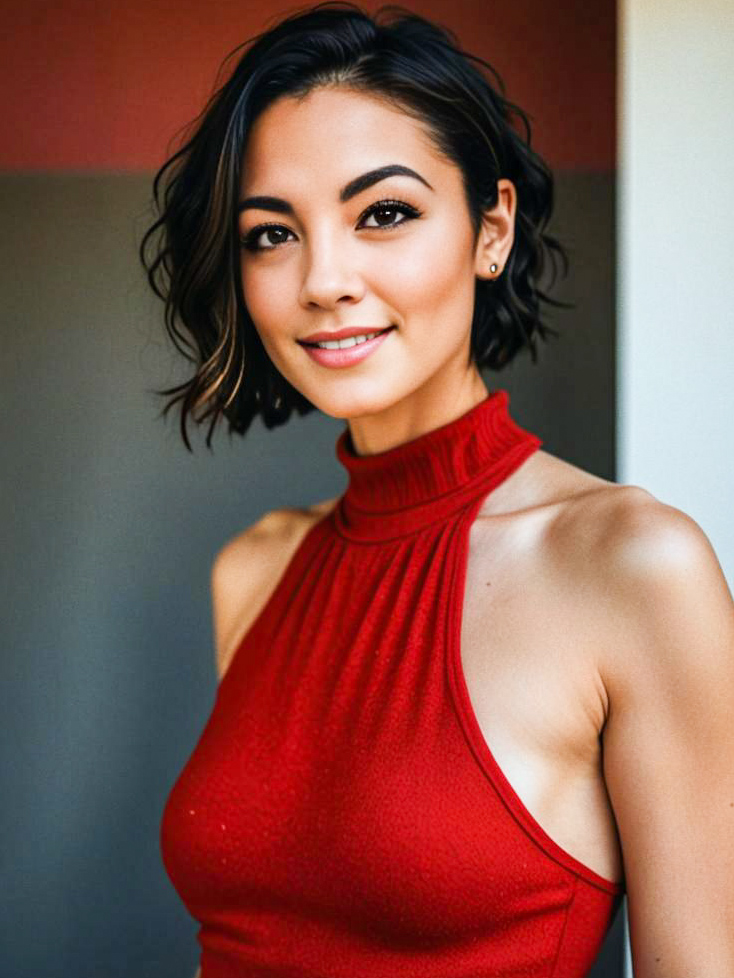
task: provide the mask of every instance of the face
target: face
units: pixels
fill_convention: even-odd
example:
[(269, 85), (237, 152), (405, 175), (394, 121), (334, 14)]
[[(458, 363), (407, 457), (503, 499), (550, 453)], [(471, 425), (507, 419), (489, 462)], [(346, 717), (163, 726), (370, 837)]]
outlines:
[[(353, 418), (379, 413), (412, 396), (451, 397), (456, 385), (466, 382), (476, 274), (487, 274), (492, 260), (502, 266), (512, 242), (512, 183), (509, 187), (509, 216), (487, 223), (475, 247), (460, 169), (437, 153), (420, 122), (370, 96), (341, 88), (318, 88), (303, 99), (283, 98), (272, 104), (254, 123), (245, 152), (240, 198), (279, 198), (280, 204), (261, 200), (239, 211), (242, 286), (246, 306), (271, 360), (292, 385), (321, 410), (334, 417)], [(313, 333), (337, 331), (356, 326), (362, 335), (382, 331), (373, 341), (344, 350), (319, 352), (303, 344)], [(360, 176), (390, 166), (405, 168), (380, 179), (350, 186)]]

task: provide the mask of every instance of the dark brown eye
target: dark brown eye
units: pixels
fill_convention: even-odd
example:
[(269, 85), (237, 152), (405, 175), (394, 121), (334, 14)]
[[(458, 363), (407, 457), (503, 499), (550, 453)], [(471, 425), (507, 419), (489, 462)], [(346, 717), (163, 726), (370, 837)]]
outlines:
[[(408, 220), (419, 216), (420, 212), (412, 206), (400, 201), (382, 201), (370, 206), (363, 216), (363, 220), (373, 215), (378, 223), (367, 226), (361, 222), (359, 226), (390, 228), (404, 223)], [(393, 219), (396, 214), (403, 214), (405, 219), (398, 221)]]
[[(283, 226), (275, 224), (269, 225), (260, 225), (251, 230), (248, 234), (241, 238), (241, 243), (242, 247), (253, 252), (260, 251), (272, 250), (284, 241), (291, 232)], [(269, 244), (264, 246), (258, 244), (259, 239), (265, 235), (268, 235)], [(278, 235), (283, 235), (287, 237), (278, 237)]]
[(264, 233), (267, 235), (271, 235), (274, 237), (268, 237), (269, 243), (274, 244), (282, 243), (283, 240), (286, 240), (288, 232), (283, 228), (274, 227), (267, 229)]
[[(420, 211), (411, 205), (399, 200), (383, 200), (371, 205), (363, 214), (357, 226), (369, 229), (384, 229), (389, 230), (421, 215)], [(276, 224), (262, 224), (257, 226), (240, 239), (241, 247), (252, 252), (262, 252), (276, 250), (281, 244), (285, 243), (292, 232), (286, 227)], [(375, 216), (376, 224), (364, 224), (365, 219)], [(398, 214), (404, 215), (402, 220), (394, 220)], [(265, 238), (266, 244), (260, 243), (260, 238)]]

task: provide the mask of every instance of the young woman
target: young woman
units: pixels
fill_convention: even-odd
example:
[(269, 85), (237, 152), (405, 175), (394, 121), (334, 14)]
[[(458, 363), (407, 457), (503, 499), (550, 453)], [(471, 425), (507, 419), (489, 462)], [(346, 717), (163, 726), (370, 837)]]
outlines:
[[(172, 339), (195, 365), (190, 381), (163, 392), (181, 407), (181, 430), (188, 447), (186, 421), (220, 420), (243, 435), (257, 414), (269, 428), (314, 409), (346, 421), (335, 450), (350, 479), (344, 495), (308, 507), (269, 512), (222, 548), (211, 572), (219, 688), (210, 718), (166, 805), (161, 829), (164, 865), (199, 925), (202, 978), (260, 976), (473, 978), (492, 975), (579, 978), (586, 973), (626, 890), (636, 978), (721, 978), (734, 974), (734, 788), (730, 718), (734, 704), (734, 605), (710, 542), (695, 521), (638, 487), (613, 484), (552, 456), (511, 417), (506, 390), (487, 390), (481, 370), (500, 368), (547, 331), (539, 317), (541, 272), (561, 246), (543, 231), (552, 208), (552, 176), (530, 146), (526, 118), (491, 82), (485, 62), (460, 50), (450, 32), (403, 10), (370, 16), (352, 4), (328, 3), (291, 15), (252, 41), (199, 120), (193, 135), (155, 178), (160, 215), (140, 247), (151, 283), (164, 301)], [(525, 139), (513, 127), (513, 116), (526, 122)]]

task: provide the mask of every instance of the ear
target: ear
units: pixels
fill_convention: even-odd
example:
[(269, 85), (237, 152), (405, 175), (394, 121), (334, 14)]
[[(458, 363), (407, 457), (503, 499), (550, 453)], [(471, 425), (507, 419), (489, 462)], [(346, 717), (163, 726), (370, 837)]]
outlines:
[[(514, 241), (514, 231), (517, 202), (517, 193), (514, 185), (509, 179), (503, 178), (497, 181), (498, 200), (495, 206), (484, 213), (475, 251), (475, 274), (482, 279), (496, 279), (502, 274)], [(490, 270), (494, 263), (497, 267), (495, 271)]]

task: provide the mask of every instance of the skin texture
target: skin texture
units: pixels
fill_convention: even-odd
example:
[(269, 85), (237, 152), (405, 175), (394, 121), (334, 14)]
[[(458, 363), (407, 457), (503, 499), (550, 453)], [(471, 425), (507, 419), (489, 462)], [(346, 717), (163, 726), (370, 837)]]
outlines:
[[(626, 879), (635, 978), (730, 978), (734, 973), (734, 688), (734, 604), (712, 546), (696, 521), (636, 486), (617, 486), (539, 450), (486, 498), (471, 529), (461, 635), (461, 658), (470, 697), (482, 732), (504, 773), (532, 815), (559, 845), (607, 879)], [(266, 221), (285, 229), (262, 243), (282, 242), (272, 252), (242, 253), (244, 299), (269, 355), (282, 373), (326, 414), (347, 419), (358, 452), (368, 454), (388, 449), (461, 415), (487, 395), (483, 379), (467, 362), (475, 275), (487, 275), (492, 261), (503, 269), (513, 242), (516, 191), (507, 179), (474, 247), (458, 169), (437, 155), (417, 122), (372, 98), (339, 89), (320, 89), (301, 102), (286, 99), (270, 107), (254, 126), (244, 161), (242, 196), (265, 194), (290, 200), (294, 216), (247, 210), (239, 216), (242, 235)], [(335, 504), (335, 498), (304, 509), (272, 511), (223, 546), (211, 570), (217, 671), (221, 678), (245, 633), (269, 597), (308, 528)], [(372, 356), (352, 367), (336, 370), (316, 364), (295, 341), (316, 330), (391, 323), (398, 327)], [(423, 213), (396, 230), (357, 227), (366, 207), (383, 198), (404, 199)], [(409, 177), (391, 177), (342, 205), (338, 192), (351, 178), (389, 162), (410, 166), (431, 183), (432, 191)]]

